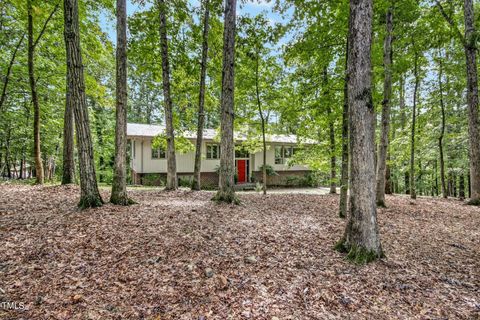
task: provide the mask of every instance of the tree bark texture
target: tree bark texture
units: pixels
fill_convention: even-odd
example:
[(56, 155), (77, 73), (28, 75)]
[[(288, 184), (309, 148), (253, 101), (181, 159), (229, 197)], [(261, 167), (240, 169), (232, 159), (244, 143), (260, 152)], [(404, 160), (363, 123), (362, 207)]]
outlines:
[(348, 39), (347, 40), (346, 46), (345, 63), (345, 73), (344, 88), (343, 92), (344, 96), (342, 115), (342, 153), (341, 176), (340, 196), (339, 215), (341, 218), (345, 218), (347, 215), (348, 191), (349, 177), (349, 116), (348, 93), (348, 54), (349, 50)]
[(389, 141), (390, 123), (391, 96), (392, 92), (392, 60), (393, 54), (392, 50), (393, 32), (393, 7), (391, 6), (387, 9), (386, 18), (386, 35), (384, 41), (384, 50), (383, 54), (384, 74), (383, 99), (382, 104), (381, 129), (381, 136), (378, 150), (376, 190), (376, 200), (377, 206), (385, 207), (385, 198), (387, 157)]
[(225, 0), (224, 26), (222, 84), (221, 99), (221, 150), (219, 180), (219, 189), (213, 200), (230, 203), (237, 203), (238, 201), (235, 195), (234, 188), (234, 175), (235, 171), (234, 158), (234, 139), (233, 135), (234, 115), (234, 72), (235, 50), (236, 16), (236, 0)]
[(201, 190), (201, 153), (203, 138), (203, 133), (205, 118), (204, 108), (205, 100), (206, 74), (208, 55), (208, 44), (209, 22), (209, 16), (210, 12), (209, 7), (209, 0), (205, 0), (204, 5), (205, 9), (203, 25), (202, 46), (200, 79), (199, 96), (198, 118), (197, 129), (197, 133), (194, 168), (194, 173), (192, 183), (192, 190)]
[(166, 190), (176, 190), (178, 186), (177, 177), (175, 147), (173, 121), (173, 110), (170, 87), (170, 70), (168, 52), (167, 25), (166, 14), (167, 16), (167, 8), (164, 0), (158, 0), (160, 25), (160, 39), (162, 62), (162, 72), (163, 88), (164, 104), (166, 129), (167, 151), (166, 153), (167, 157), (167, 175)]
[(378, 230), (375, 195), (375, 176), (374, 109), (371, 90), (372, 80), (371, 60), (372, 26), (373, 5), (372, 0), (350, 0), (349, 42), (348, 71), (348, 96), (350, 115), (351, 189), (350, 196), (350, 212), (343, 239), (337, 244), (337, 248), (348, 253), (347, 257), (352, 260), (361, 263), (369, 262), (382, 257), (383, 253)]
[(474, 13), (473, 0), (464, 0), (464, 7), (465, 33), (465, 48), (466, 62), (467, 84), (468, 125), (469, 137), (470, 170), (471, 180), (471, 191), (470, 204), (480, 205), (480, 138), (478, 112), (478, 87), (477, 64), (476, 52), (477, 54), (476, 41), (475, 18)]
[(80, 181), (81, 193), (79, 205), (80, 208), (96, 207), (101, 206), (103, 202), (99, 192), (96, 179), (94, 159), (87, 104), (86, 105), (85, 86), (81, 53), (79, 31), (78, 0), (64, 0), (64, 34), (66, 49), (67, 71), (67, 100), (67, 104), (71, 104), (73, 108), (75, 122), (80, 173)]

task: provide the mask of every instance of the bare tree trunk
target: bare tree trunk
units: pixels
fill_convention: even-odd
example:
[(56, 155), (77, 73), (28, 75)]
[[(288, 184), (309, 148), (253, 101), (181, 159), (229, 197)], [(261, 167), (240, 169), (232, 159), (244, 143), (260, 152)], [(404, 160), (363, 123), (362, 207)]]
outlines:
[(62, 185), (70, 184), (74, 183), (75, 168), (74, 155), (74, 117), (73, 110), (72, 99), (66, 99), (66, 103), (64, 117), (63, 142), (63, 164)]
[(7, 95), (7, 89), (10, 78), (11, 70), (15, 61), (17, 53), (22, 43), (26, 33), (22, 33), (22, 35), (20, 39), (15, 48), (7, 68), (7, 72), (4, 78), (3, 83), (2, 92), (0, 98), (0, 111), (1, 111)]
[(389, 141), (390, 123), (391, 96), (392, 92), (392, 58), (393, 54), (392, 50), (393, 32), (393, 8), (390, 4), (386, 14), (386, 35), (384, 41), (383, 63), (384, 65), (384, 82), (382, 107), (381, 130), (381, 137), (378, 152), (376, 190), (376, 202), (378, 207), (385, 207), (386, 168), (386, 164)]
[(348, 55), (349, 49), (348, 38), (347, 40), (346, 46), (345, 65), (345, 71), (344, 90), (343, 92), (344, 96), (342, 118), (342, 154), (341, 177), (340, 198), (339, 213), (339, 217), (344, 218), (347, 216), (347, 211), (349, 175), (349, 117), (348, 94)]
[(219, 189), (213, 200), (230, 203), (239, 203), (234, 191), (234, 139), (233, 135), (234, 115), (234, 73), (235, 51), (236, 15), (236, 0), (225, 0), (224, 27), (224, 38), (222, 81), (221, 104), (221, 150), (219, 180)]
[(167, 8), (164, 0), (158, 0), (160, 25), (160, 38), (162, 62), (162, 73), (163, 89), (164, 101), (165, 117), (166, 129), (167, 151), (167, 175), (166, 190), (176, 190), (178, 186), (177, 180), (176, 161), (174, 137), (173, 118), (172, 102), (170, 90), (170, 70), (168, 54), (167, 26), (166, 15)]
[(471, 196), (469, 204), (480, 205), (480, 147), (479, 143), (480, 139), (478, 112), (478, 84), (477, 69), (476, 52), (477, 54), (476, 41), (477, 37), (475, 28), (473, 0), (464, 0), (464, 7), (465, 31), (465, 47), (467, 78), (467, 99), (469, 118), (469, 142), (471, 185)]
[(6, 174), (7, 172), (6, 176), (10, 179), (12, 178), (11, 172), (10, 153), (11, 132), (11, 129), (12, 128), (8, 127), (6, 137), (6, 142), (5, 146), (6, 146), (5, 154), (5, 158)]
[[(330, 166), (330, 194), (336, 194), (336, 161), (335, 135), (334, 120), (332, 114), (331, 105), (327, 105), (327, 113), (329, 128)], [(329, 96), (328, 83), (328, 71), (326, 65), (323, 70), (323, 77), (324, 95), (327, 101)], [(327, 103), (329, 104), (329, 101)]]
[(418, 92), (419, 83), (418, 66), (418, 54), (419, 53), (415, 52), (414, 65), (414, 72), (415, 84), (413, 96), (412, 124), (411, 131), (410, 169), (410, 195), (411, 199), (416, 199), (415, 166), (414, 168), (415, 162), (415, 142), (416, 120), (416, 108)]
[(266, 160), (267, 156), (266, 155), (267, 151), (266, 138), (266, 124), (267, 120), (263, 112), (260, 96), (259, 81), (259, 66), (260, 60), (259, 53), (257, 50), (256, 57), (256, 71), (255, 76), (256, 74), (255, 80), (256, 94), (257, 104), (259, 115), (261, 119), (262, 137), (262, 144), (263, 148), (262, 152), (263, 160), (262, 173), (263, 185), (262, 189), (265, 196), (267, 193), (267, 165)]
[(206, 73), (208, 57), (208, 43), (209, 21), (209, 0), (205, 0), (204, 3), (205, 10), (204, 17), (203, 39), (202, 46), (201, 69), (200, 77), (199, 102), (197, 132), (196, 147), (195, 154), (194, 173), (192, 183), (192, 190), (201, 190), (201, 151), (203, 139), (203, 133), (205, 118), (204, 110), (206, 79)]
[(27, 0), (28, 12), (28, 60), (29, 80), (31, 92), (31, 96), (34, 110), (34, 157), (36, 173), (36, 184), (44, 184), (44, 175), (43, 164), (41, 154), (40, 129), (40, 108), (38, 100), (35, 76), (34, 61), (35, 48), (34, 44), (33, 33), (33, 16), (32, 0)]
[(443, 85), (442, 80), (443, 72), (443, 67), (441, 57), (439, 60), (439, 69), (438, 78), (440, 99), (441, 115), (441, 130), (440, 135), (438, 139), (439, 150), (440, 164), (440, 173), (442, 193), (443, 199), (448, 197), (446, 188), (445, 175), (444, 150), (443, 152), (443, 141), (445, 130), (445, 109), (443, 97)]
[(114, 204), (125, 206), (134, 203), (128, 196), (126, 186), (126, 142), (127, 120), (127, 23), (126, 0), (117, 0), (117, 8), (116, 12), (117, 18), (117, 37), (116, 60), (116, 116), (115, 139), (115, 161), (110, 202)]
[(375, 200), (375, 164), (374, 151), (375, 147), (374, 138), (374, 109), (371, 88), (372, 77), (371, 62), (372, 27), (373, 4), (372, 0), (350, 0), (350, 14), (348, 70), (349, 75), (348, 82), (348, 96), (350, 115), (351, 179), (350, 212), (343, 239), (337, 245), (337, 249), (348, 253), (347, 257), (352, 260), (361, 263), (369, 262), (383, 256), (378, 229)]
[(86, 105), (85, 87), (79, 35), (78, 6), (78, 0), (64, 0), (64, 34), (66, 49), (67, 71), (67, 99), (71, 99), (71, 104), (73, 108), (76, 128), (80, 175), (80, 181), (81, 193), (79, 205), (80, 208), (96, 207), (101, 206), (103, 202), (99, 192), (96, 179), (94, 159), (87, 104)]
[(465, 179), (463, 174), (462, 172), (459, 178), (459, 198), (460, 200), (464, 200), (465, 198)]

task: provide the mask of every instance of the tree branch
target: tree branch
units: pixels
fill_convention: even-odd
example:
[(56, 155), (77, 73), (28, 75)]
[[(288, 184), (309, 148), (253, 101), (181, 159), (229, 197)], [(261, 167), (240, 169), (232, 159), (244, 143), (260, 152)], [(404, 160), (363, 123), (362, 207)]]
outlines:
[(454, 31), (456, 35), (461, 41), (464, 46), (466, 45), (466, 41), (465, 38), (460, 31), (458, 27), (453, 20), (446, 12), (442, 5), (441, 4), (438, 0), (436, 0), (436, 6), (439, 8), (440, 12), (447, 22), (451, 27)]
[(39, 41), (43, 35), (49, 22), (52, 18), (54, 14), (55, 14), (59, 7), (59, 3), (57, 3), (47, 19), (46, 20), (38, 36), (34, 42), (33, 45), (34, 49), (36, 47)]
[(0, 110), (1, 112), (2, 108), (4, 102), (6, 98), (6, 93), (12, 67), (15, 61), (16, 55), (23, 40), (25, 36), (25, 32), (23, 32), (18, 44), (17, 44), (13, 53), (7, 69), (7, 73), (5, 77), (4, 84), (2, 89), (2, 93), (0, 97)]

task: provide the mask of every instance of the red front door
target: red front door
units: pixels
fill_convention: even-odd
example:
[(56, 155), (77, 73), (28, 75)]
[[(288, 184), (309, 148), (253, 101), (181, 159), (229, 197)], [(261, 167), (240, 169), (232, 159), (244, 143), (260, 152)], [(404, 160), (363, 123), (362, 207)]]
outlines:
[(246, 161), (248, 160), (237, 160), (237, 167), (238, 183), (245, 183), (246, 181)]

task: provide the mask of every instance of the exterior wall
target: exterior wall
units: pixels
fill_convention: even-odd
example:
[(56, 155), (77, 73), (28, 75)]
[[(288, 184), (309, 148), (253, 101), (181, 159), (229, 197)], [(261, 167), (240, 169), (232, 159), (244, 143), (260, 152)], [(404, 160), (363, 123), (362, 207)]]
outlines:
[[(131, 166), (133, 170), (139, 173), (159, 173), (167, 171), (167, 163), (166, 159), (152, 159), (151, 139), (132, 139), (132, 149), (135, 143), (135, 156), (132, 160)], [(176, 154), (177, 172), (180, 173), (192, 173), (193, 171), (195, 154), (193, 151), (185, 154)], [(216, 167), (220, 165), (220, 159), (205, 159), (206, 151), (206, 145), (210, 142), (202, 143), (202, 164), (201, 166), (202, 172), (215, 172)], [(141, 148), (143, 143), (143, 149)]]
[[(275, 164), (275, 146), (279, 146), (283, 144), (267, 144), (267, 152), (266, 156), (267, 164), (272, 166), (275, 171), (307, 171), (310, 169), (306, 166), (298, 165), (294, 165), (290, 167), (286, 164)], [(263, 152), (261, 151), (254, 154), (254, 160), (253, 162), (254, 166), (252, 166), (253, 171), (260, 171), (263, 164)], [(287, 143), (282, 145), (289, 146)]]
[[(166, 159), (152, 159), (151, 138), (131, 138), (132, 154), (131, 166), (134, 173), (134, 183), (140, 182), (144, 182), (150, 178), (145, 174), (160, 174), (159, 177), (167, 172), (167, 163)], [(267, 164), (271, 165), (279, 175), (268, 177), (268, 185), (274, 185), (283, 186), (287, 185), (293, 181), (293, 176), (304, 177), (309, 170), (307, 166), (295, 165), (290, 167), (286, 164), (275, 164), (275, 145), (283, 145), (281, 144), (269, 144), (267, 148)], [(215, 171), (220, 164), (220, 159), (206, 159), (206, 145), (214, 142), (204, 141), (202, 148), (202, 163), (201, 167), (202, 173), (202, 184), (209, 185), (218, 185), (218, 176)], [(194, 152), (190, 152), (186, 154), (177, 154), (177, 171), (179, 176), (188, 176), (193, 174), (194, 160)], [(249, 170), (248, 175), (257, 181), (261, 181), (261, 175), (260, 171), (263, 163), (263, 154), (261, 151), (249, 156)], [(133, 158), (133, 147), (135, 147), (135, 155)], [(159, 180), (157, 184), (162, 184)], [(282, 144), (285, 145), (294, 145), (290, 144)]]

